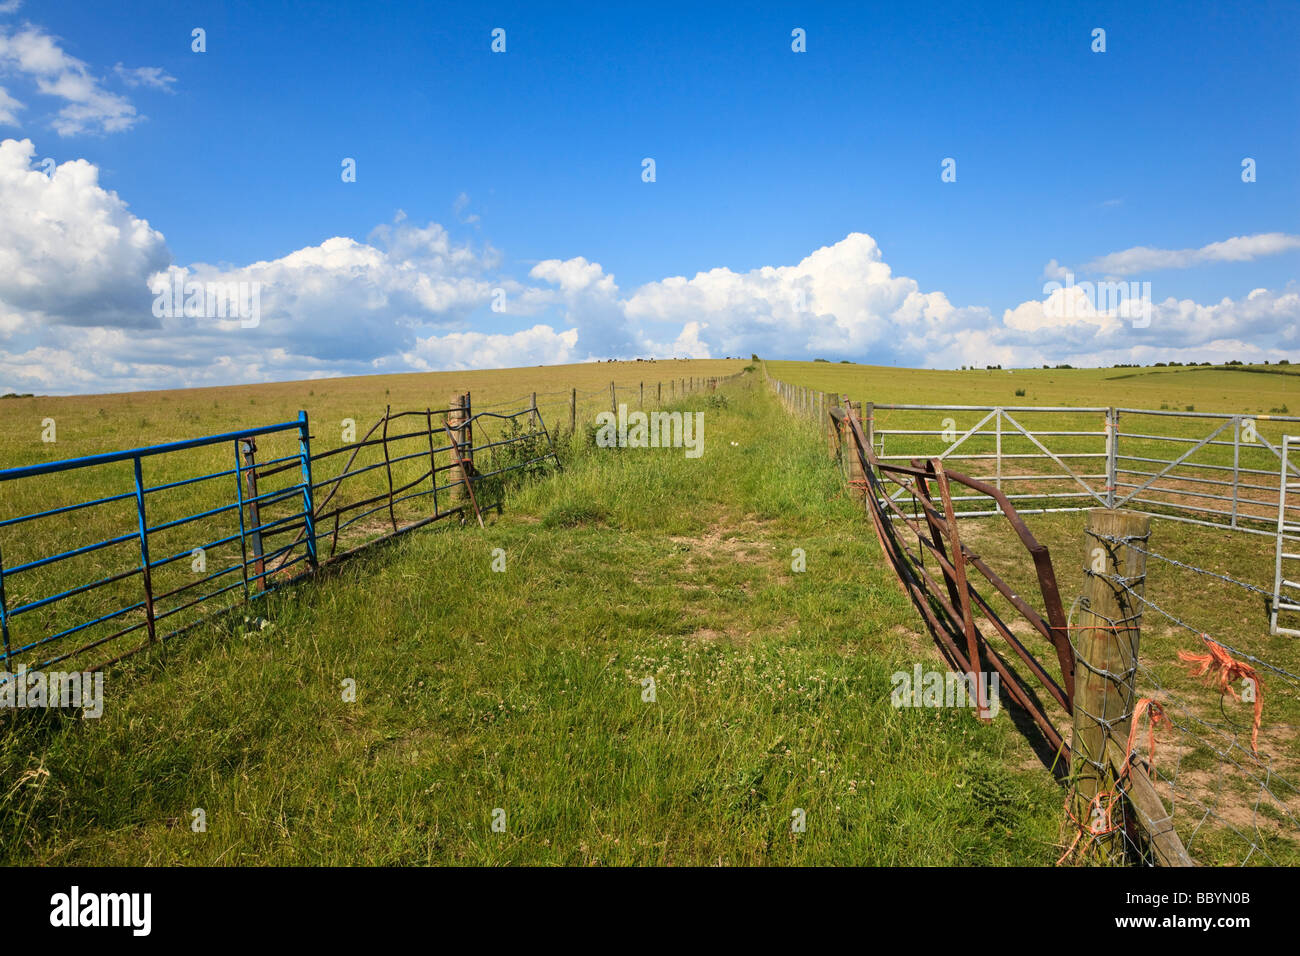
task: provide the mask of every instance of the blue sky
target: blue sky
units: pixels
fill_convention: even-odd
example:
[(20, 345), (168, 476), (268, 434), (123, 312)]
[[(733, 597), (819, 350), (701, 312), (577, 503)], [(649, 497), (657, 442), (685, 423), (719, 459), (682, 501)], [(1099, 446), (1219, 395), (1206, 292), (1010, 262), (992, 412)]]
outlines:
[[(0, 139), (11, 139), (9, 179), (0, 171), (0, 223), (33, 234), (0, 239), (0, 263), (27, 280), (0, 279), (0, 388), (60, 392), (651, 354), (765, 354), (952, 366), (989, 357), (1006, 363), (1300, 357), (1300, 131), (1300, 4), (1124, 4), (787, 4), (681, 5), (48, 3), (1, 2), (0, 86), (14, 102)], [(171, 269), (190, 277), (265, 282), (259, 326), (151, 316), (150, 276)], [(1053, 314), (1044, 285), (1058, 265), (1084, 278), (1150, 282), (1151, 323), (1134, 325), (1125, 314)], [(116, 222), (119, 237), (71, 254), (60, 244), (79, 217)], [(41, 182), (17, 174), (50, 157), (59, 171)], [(76, 272), (77, 295), (34, 291)], [(297, 261), (337, 236), (357, 245)], [(58, 63), (23, 55), (42, 43), (63, 55)], [(940, 162), (956, 159), (957, 182), (940, 182)], [(341, 182), (342, 158), (356, 159), (357, 182)], [(506, 29), (506, 53), (489, 50), (494, 27)], [(192, 28), (206, 30), (207, 52), (191, 52)], [(807, 53), (791, 51), (793, 28), (806, 30)], [(77, 161), (95, 169), (94, 183), (67, 172)], [(1257, 181), (1241, 181), (1242, 158), (1255, 159)], [(655, 158), (656, 181), (642, 182), (642, 158)], [(1096, 27), (1106, 29), (1106, 52), (1091, 50)], [(504, 313), (489, 307), (497, 287), (508, 294)], [(99, 364), (75, 356), (90, 342)]]

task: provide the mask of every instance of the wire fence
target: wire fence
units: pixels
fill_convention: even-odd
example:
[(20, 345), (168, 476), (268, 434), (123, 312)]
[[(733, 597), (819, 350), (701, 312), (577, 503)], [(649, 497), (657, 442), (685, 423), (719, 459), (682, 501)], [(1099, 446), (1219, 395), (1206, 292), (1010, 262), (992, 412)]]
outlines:
[[(1273, 635), (1243, 608), (1268, 605), (1273, 590), (1152, 547), (1149, 516), (1122, 505), (1135, 502), (1117, 489), (1090, 489), (1092, 509), (1042, 500), (1015, 490), (1023, 486), (955, 472), (947, 455), (880, 455), (891, 439), (873, 440), (870, 406), (768, 378), (787, 410), (824, 428), (829, 453), (839, 461), (849, 485), (861, 498), (889, 563), (946, 660), (959, 675), (994, 669), (1014, 708), (1030, 719), (1022, 726), (1039, 755), (1068, 785), (1063, 861), (1081, 859), (1166, 865), (1300, 863), (1300, 736), (1300, 680), (1294, 646)], [(1013, 498), (1039, 514), (1087, 510), (1082, 592), (1064, 611), (1052, 556), (1028, 529)], [(1206, 587), (1215, 589), (1213, 601), (1258, 624), (1256, 638), (1247, 625), (1231, 638), (1172, 610)], [(1006, 561), (995, 570), (994, 558), (969, 548), (957, 519), (1001, 517), (1012, 545), (991, 549)], [(1140, 533), (1107, 532), (1110, 519), (1146, 524)], [(1109, 430), (1107, 459), (1116, 460), (1115, 430)], [(988, 544), (995, 530), (981, 522), (980, 540)], [(1139, 638), (1145, 627), (1150, 648), (1139, 654)], [(993, 422), (997, 409), (980, 409)]]
[[(1169, 817), (1189, 853), (1194, 854), (1205, 844), (1205, 855), (1215, 862), (1247, 864), (1253, 861), (1294, 865), (1300, 861), (1300, 789), (1297, 785), (1296, 723), (1271, 719), (1275, 700), (1281, 709), (1300, 697), (1300, 674), (1223, 639), (1166, 608), (1182, 591), (1173, 577), (1168, 597), (1153, 598), (1149, 570), (1152, 561), (1193, 575), (1213, 579), (1249, 595), (1268, 595), (1267, 589), (1163, 555), (1147, 547), (1148, 535), (1117, 536), (1085, 528), (1086, 537), (1107, 548), (1137, 551), (1147, 562), (1134, 577), (1085, 567), (1083, 572), (1128, 597), (1136, 627), (1166, 625), (1189, 636), (1191, 648), (1177, 650), (1177, 664), (1135, 658), (1132, 675), (1106, 675), (1115, 683), (1126, 677), (1136, 688), (1130, 709), (1119, 719), (1129, 722), (1148, 714), (1150, 730), (1145, 758), (1162, 798), (1169, 805)], [(1077, 605), (1114, 628), (1124, 623), (1102, 615), (1081, 599)], [(1192, 692), (1188, 677), (1205, 681)]]

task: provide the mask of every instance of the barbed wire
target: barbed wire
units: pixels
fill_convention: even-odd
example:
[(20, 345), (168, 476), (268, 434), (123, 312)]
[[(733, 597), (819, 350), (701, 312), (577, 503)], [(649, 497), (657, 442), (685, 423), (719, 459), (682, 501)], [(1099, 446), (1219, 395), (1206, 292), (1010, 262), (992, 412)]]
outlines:
[(1118, 546), (1127, 546), (1149, 557), (1155, 558), (1171, 565), (1203, 575), (1215, 578), (1242, 588), (1272, 598), (1273, 594), (1272, 590), (1262, 588), (1217, 572), (1191, 565), (1141, 547), (1132, 542), (1139, 540), (1146, 540), (1148, 536), (1116, 536), (1094, 531), (1088, 531), (1092, 536)]
[[(1157, 764), (1154, 753), (1147, 759), (1153, 780), (1164, 782), (1171, 802), (1170, 819), (1177, 815), (1180, 805), (1192, 807), (1199, 817), (1187, 832), (1184, 844), (1189, 853), (1210, 819), (1223, 831), (1233, 834), (1248, 846), (1240, 865), (1244, 865), (1257, 855), (1274, 864), (1279, 862), (1268, 849), (1261, 807), (1267, 804), (1277, 823), (1287, 823), (1300, 833), (1300, 823), (1287, 801), (1300, 795), (1300, 788), (1278, 772), (1272, 755), (1257, 752), (1253, 738), (1249, 750), (1240, 739), (1254, 725), (1234, 723), (1223, 710), (1226, 727), (1217, 725), (1196, 713), (1188, 700), (1168, 688), (1153, 669), (1136, 660), (1132, 672), (1134, 689), (1139, 682), (1151, 691), (1147, 699), (1158, 701), (1162, 720), (1176, 731), (1185, 750), (1176, 749), (1172, 770)], [(1084, 575), (1104, 580), (1131, 600), (1128, 605), (1137, 612), (1115, 621), (1089, 607), (1085, 598), (1077, 599), (1074, 607), (1083, 606), (1109, 627), (1136, 626), (1146, 608), (1240, 659), (1249, 661), (1299, 687), (1300, 676), (1214, 638), (1203, 628), (1196, 627), (1137, 590), (1135, 584), (1145, 583), (1145, 574), (1130, 577), (1083, 568)], [(1224, 805), (1226, 779), (1233, 774), (1221, 772), (1211, 773), (1208, 796), (1202, 792), (1206, 789), (1181, 778), (1184, 757), (1199, 750), (1211, 756), (1220, 768), (1232, 769), (1247, 788), (1257, 788), (1250, 809), (1250, 832), (1244, 832), (1239, 820), (1230, 819)], [(1145, 542), (1146, 536), (1116, 536), (1087, 530), (1093, 538), (1128, 547), (1191, 570), (1206, 571), (1144, 549), (1134, 541)], [(1132, 700), (1125, 715), (1098, 721), (1107, 731), (1133, 717)], [(1245, 583), (1210, 571), (1206, 573), (1233, 585)], [(1270, 729), (1295, 729), (1290, 724), (1273, 724)], [(1090, 670), (1096, 671), (1077, 655), (1076, 660)], [(1105, 675), (1118, 680), (1127, 675)], [(1221, 711), (1226, 701), (1221, 695)]]
[(1084, 571), (1085, 575), (1099, 577), (1119, 587), (1146, 606), (1157, 612), (1173, 623), (1232, 654), (1236, 657), (1244, 659), (1267, 669), (1300, 687), (1300, 676), (1238, 649), (1212, 636), (1206, 631), (1183, 620), (1132, 588), (1128, 582), (1137, 578), (1130, 579), (1122, 576), (1097, 572), (1085, 567)]

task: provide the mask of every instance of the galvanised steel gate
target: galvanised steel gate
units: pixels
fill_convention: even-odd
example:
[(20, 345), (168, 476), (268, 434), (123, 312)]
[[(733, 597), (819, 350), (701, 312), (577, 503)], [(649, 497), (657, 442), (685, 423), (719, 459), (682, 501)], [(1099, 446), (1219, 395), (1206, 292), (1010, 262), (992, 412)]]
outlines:
[[(1271, 536), (1277, 533), (1283, 428), (1300, 421), (1297, 417), (1102, 407), (916, 405), (864, 403), (863, 421), (879, 461), (907, 463), (916, 458), (955, 459), (980, 470), (976, 477), (1005, 492), (1021, 514), (1075, 511), (1090, 507), (1126, 508), (1174, 520)], [(954, 497), (957, 512), (965, 516), (988, 515), (986, 496)], [(1288, 526), (1300, 524), (1300, 497), (1284, 503)], [(1292, 475), (1300, 478), (1300, 463), (1292, 457), (1287, 466)]]

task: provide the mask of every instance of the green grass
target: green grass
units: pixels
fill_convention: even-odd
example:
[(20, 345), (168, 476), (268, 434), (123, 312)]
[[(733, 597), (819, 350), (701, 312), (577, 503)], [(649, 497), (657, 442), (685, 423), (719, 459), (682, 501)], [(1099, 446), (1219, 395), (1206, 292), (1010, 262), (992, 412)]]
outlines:
[[(675, 449), (572, 450), (567, 471), (516, 490), (488, 529), (448, 527), (414, 534), (271, 600), (262, 611), (270, 627), (209, 626), (108, 672), (104, 717), (86, 721), (58, 713), (8, 713), (0, 740), (0, 852), (5, 862), (120, 864), (510, 863), (517, 864), (1048, 864), (1060, 854), (1062, 793), (1003, 715), (987, 726), (965, 711), (894, 709), (889, 675), (918, 661), (940, 666), (832, 464), (819, 435), (791, 424), (753, 377), (721, 407), (706, 408), (705, 456), (691, 460)], [(190, 831), (192, 809), (206, 810), (207, 832)], [(807, 572), (792, 572), (792, 549), (806, 550)], [(505, 833), (490, 829), (495, 807), (506, 811)], [(507, 570), (491, 571), (494, 548), (505, 549)], [(344, 702), (340, 684), (355, 679), (357, 702)], [(646, 677), (656, 679), (656, 702), (641, 700)], [(806, 811), (806, 832), (790, 829), (795, 808)]]

